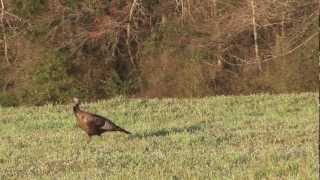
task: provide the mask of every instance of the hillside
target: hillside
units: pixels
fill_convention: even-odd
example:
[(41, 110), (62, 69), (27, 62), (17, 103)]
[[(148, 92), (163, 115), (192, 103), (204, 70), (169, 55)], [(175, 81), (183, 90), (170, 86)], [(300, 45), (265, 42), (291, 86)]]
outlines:
[(41, 107), (0, 108), (0, 131), (1, 135), (0, 152), (0, 179), (88, 179), (142, 179), (146, 177), (153, 179), (210, 179), (214, 178), (251, 179), (269, 178), (274, 179), (317, 179), (318, 175), (317, 158), (317, 144), (318, 110), (316, 104), (317, 94), (291, 94), (285, 95), (219, 96), (215, 97), (184, 99), (131, 99), (120, 97), (83, 105), (85, 109), (111, 118), (118, 124), (133, 132), (131, 136), (119, 133), (104, 134), (102, 138), (94, 137), (91, 143), (87, 145), (85, 133), (74, 127), (76, 119), (73, 117), (71, 105), (48, 105)]
[(279, 0), (275, 1), (255, 0), (89, 0), (1, 0), (0, 6), (3, 11), (0, 15), (0, 105), (5, 106), (32, 105), (43, 105), (49, 103), (70, 103), (70, 96), (76, 96), (91, 101), (110, 98), (122, 95), (132, 97), (150, 98), (159, 97), (201, 97), (217, 95), (232, 95), (264, 93), (297, 93), (318, 91), (319, 31), (319, 0)]

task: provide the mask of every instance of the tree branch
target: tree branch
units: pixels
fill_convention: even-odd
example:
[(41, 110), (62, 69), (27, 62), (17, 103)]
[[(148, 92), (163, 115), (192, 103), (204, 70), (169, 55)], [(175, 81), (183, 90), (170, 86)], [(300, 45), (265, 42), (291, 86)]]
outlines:
[(6, 31), (4, 23), (5, 7), (3, 1), (4, 0), (1, 0), (1, 12), (0, 21), (2, 29), (3, 35), (4, 49), (4, 53), (5, 59), (7, 62), (9, 66), (10, 64), (10, 62), (8, 56), (8, 51), (7, 38)]

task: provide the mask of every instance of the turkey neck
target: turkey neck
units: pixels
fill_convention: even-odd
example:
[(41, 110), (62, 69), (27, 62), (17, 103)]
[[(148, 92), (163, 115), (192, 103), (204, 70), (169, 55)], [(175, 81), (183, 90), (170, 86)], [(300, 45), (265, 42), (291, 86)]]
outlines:
[(77, 105), (76, 103), (73, 107), (73, 111), (75, 115), (76, 114), (80, 111), (79, 104), (78, 102)]

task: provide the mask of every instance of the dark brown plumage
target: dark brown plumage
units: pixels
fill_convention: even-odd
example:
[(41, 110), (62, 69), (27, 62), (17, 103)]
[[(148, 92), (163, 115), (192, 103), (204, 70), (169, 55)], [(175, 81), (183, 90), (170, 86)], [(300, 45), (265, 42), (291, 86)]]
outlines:
[(75, 104), (73, 107), (73, 111), (75, 115), (77, 120), (77, 124), (81, 129), (85, 131), (89, 138), (88, 143), (93, 135), (101, 136), (102, 133), (109, 131), (118, 131), (123, 132), (127, 134), (131, 134), (130, 132), (118, 126), (108, 119), (99, 115), (87, 112), (80, 110), (80, 102), (78, 98), (73, 98)]

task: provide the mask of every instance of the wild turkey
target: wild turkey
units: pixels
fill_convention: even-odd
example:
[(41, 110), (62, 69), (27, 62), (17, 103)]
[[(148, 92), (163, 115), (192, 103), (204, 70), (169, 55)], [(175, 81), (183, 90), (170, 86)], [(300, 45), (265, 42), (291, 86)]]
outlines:
[(77, 98), (73, 98), (73, 100), (75, 104), (73, 107), (73, 111), (76, 117), (78, 126), (85, 131), (89, 138), (88, 137), (88, 142), (90, 142), (91, 138), (91, 136), (98, 135), (96, 136), (101, 136), (102, 133), (109, 131), (118, 131), (123, 132), (127, 134), (131, 134), (130, 132), (118, 126), (108, 119), (99, 115), (87, 112), (80, 110), (80, 100)]

